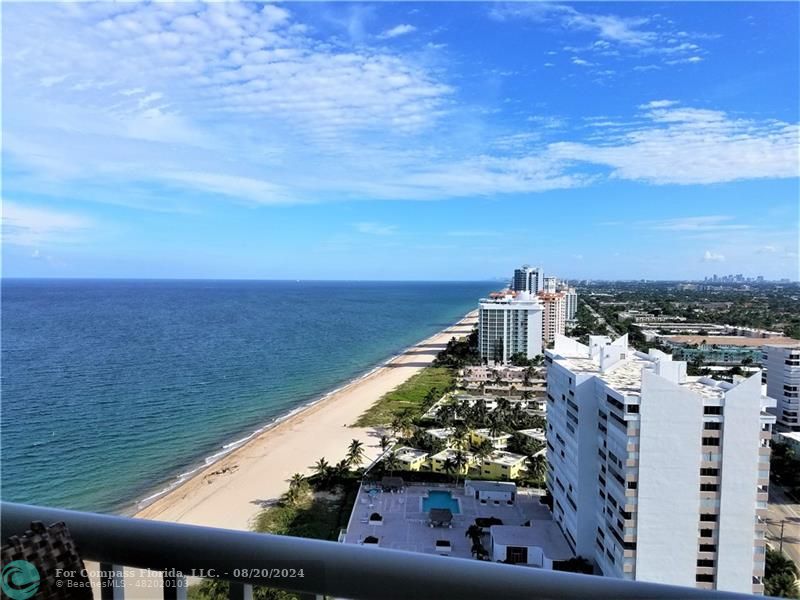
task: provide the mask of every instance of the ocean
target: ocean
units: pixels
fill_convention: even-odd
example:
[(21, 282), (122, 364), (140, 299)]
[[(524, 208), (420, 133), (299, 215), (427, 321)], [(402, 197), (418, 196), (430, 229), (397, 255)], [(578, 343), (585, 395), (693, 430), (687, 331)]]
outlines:
[(2, 281), (2, 409), (0, 419), (2, 458), (1, 491), (4, 500), (105, 512), (129, 512), (140, 501), (236, 447), (251, 434), (377, 366), (405, 348), (438, 331), (476, 307), (477, 299), (494, 287), (491, 282), (440, 283), (424, 282), (27, 280)]

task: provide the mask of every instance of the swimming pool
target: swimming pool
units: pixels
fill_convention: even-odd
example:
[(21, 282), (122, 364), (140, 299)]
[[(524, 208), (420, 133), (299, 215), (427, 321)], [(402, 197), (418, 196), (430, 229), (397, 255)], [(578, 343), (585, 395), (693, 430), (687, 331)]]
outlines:
[(460, 508), (459, 501), (452, 497), (452, 493), (449, 491), (429, 491), (428, 497), (422, 498), (422, 506), (423, 512), (428, 512), (432, 509), (436, 508), (445, 509), (450, 509), (452, 514), (456, 514), (460, 513)]

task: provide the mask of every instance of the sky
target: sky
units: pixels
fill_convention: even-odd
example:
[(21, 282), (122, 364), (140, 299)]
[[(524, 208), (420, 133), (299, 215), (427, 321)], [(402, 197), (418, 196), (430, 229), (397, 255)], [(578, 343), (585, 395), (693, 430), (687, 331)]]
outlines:
[(690, 279), (718, 273), (798, 279), (799, 181), (798, 4), (754, 2), (494, 3), (177, 3), (150, 4), (74, 3), (5, 3), (2, 12), (2, 163), (3, 272), (6, 277), (76, 277), (479, 280), (507, 276), (523, 262), (542, 266), (546, 273), (572, 279)]

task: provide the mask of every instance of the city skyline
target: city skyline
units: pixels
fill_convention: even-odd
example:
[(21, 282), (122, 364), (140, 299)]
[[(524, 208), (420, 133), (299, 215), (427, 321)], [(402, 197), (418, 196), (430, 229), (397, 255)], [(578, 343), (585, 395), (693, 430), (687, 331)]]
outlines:
[(798, 5), (742, 3), (701, 5), (628, 3), (464, 4), (456, 12), (438, 4), (334, 4), (13, 5), (4, 6), (3, 245), (5, 276), (35, 277), (228, 278), (234, 279), (485, 280), (503, 277), (527, 261), (565, 279), (700, 280), (715, 273), (798, 280), (798, 106)]

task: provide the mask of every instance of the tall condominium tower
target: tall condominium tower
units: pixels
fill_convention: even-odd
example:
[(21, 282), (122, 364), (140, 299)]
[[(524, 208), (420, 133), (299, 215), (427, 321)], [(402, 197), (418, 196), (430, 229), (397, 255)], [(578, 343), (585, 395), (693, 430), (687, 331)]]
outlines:
[(520, 268), (515, 270), (512, 286), (513, 291), (527, 291), (535, 294), (543, 289), (543, 274), (539, 267), (531, 267), (528, 265), (524, 265)]
[(763, 356), (762, 364), (766, 369), (767, 395), (777, 401), (777, 428), (784, 431), (800, 431), (800, 357), (800, 343), (796, 346), (786, 347), (768, 345), (762, 346)]
[(504, 291), (491, 294), (489, 298), (480, 299), (479, 308), (479, 347), (481, 358), (485, 361), (506, 363), (514, 353), (523, 353), (530, 359), (542, 353), (542, 321), (543, 307), (535, 296), (527, 292)]
[(538, 297), (544, 308), (542, 329), (543, 341), (545, 345), (554, 341), (556, 335), (562, 335), (565, 333), (566, 311), (567, 306), (565, 294), (558, 292), (549, 293), (545, 291), (538, 294)]
[(557, 291), (558, 283), (558, 278), (554, 276), (544, 276), (543, 279), (543, 286), (541, 291), (548, 293), (554, 293)]
[(761, 395), (760, 374), (734, 384), (686, 375), (686, 364), (654, 349), (648, 355), (629, 348), (626, 335), (612, 342), (607, 337), (591, 336), (588, 347), (564, 336), (556, 336), (555, 349), (546, 351), (547, 375), (547, 486), (553, 498), (553, 515), (576, 553), (592, 560), (605, 576), (750, 593), (761, 593), (765, 559), (764, 518), (767, 502), (771, 429), (776, 418), (766, 412), (771, 400)]
[(576, 319), (578, 296), (575, 288), (569, 287), (564, 287), (561, 291), (565, 297), (565, 303), (566, 321), (572, 321)]

